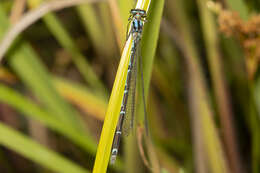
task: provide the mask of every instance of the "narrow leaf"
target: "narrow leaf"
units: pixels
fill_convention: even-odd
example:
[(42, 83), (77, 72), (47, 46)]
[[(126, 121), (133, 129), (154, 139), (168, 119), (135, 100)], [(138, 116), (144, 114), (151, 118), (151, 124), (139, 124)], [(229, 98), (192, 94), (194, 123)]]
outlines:
[(23, 135), (19, 132), (10, 128), (4, 124), (0, 123), (0, 144), (14, 151), (35, 162), (53, 171), (63, 173), (88, 173), (88, 171), (72, 162), (66, 159), (58, 154), (35, 142), (29, 138)]

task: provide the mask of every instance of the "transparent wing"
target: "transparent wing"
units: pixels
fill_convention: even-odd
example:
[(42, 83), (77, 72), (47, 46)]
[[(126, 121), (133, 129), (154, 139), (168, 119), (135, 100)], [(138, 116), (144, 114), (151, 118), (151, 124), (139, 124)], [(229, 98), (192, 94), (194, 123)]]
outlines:
[(130, 130), (133, 129), (134, 123), (135, 110), (136, 98), (136, 87), (137, 69), (137, 58), (136, 53), (133, 58), (134, 58), (133, 63), (133, 67), (131, 73), (130, 85), (128, 93), (128, 98), (127, 102), (126, 109), (125, 119), (123, 125), (123, 133), (125, 136), (129, 135)]
[(137, 50), (138, 62), (139, 67), (138, 65), (138, 67), (140, 72), (141, 80), (141, 92), (143, 93), (141, 93), (143, 104), (144, 108), (143, 106), (144, 116), (144, 124), (146, 133), (148, 136), (148, 131), (149, 133), (148, 128), (149, 130), (148, 123), (146, 106), (146, 102), (144, 88), (144, 83), (143, 70), (143, 66), (141, 52), (141, 46), (139, 46)]

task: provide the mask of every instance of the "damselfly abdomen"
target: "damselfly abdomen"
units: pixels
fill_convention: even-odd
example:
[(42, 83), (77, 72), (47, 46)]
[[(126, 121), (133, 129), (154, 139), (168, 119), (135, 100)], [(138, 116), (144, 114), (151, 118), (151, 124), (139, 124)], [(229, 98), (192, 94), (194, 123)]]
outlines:
[(137, 69), (136, 65), (137, 59), (136, 61), (137, 48), (140, 42), (143, 30), (143, 27), (146, 20), (146, 11), (139, 9), (132, 9), (130, 12), (129, 22), (130, 26), (130, 29), (128, 33), (127, 40), (131, 34), (133, 38), (133, 40), (131, 48), (130, 59), (128, 67), (127, 75), (124, 92), (118, 123), (116, 129), (112, 146), (111, 154), (111, 158), (110, 160), (112, 164), (115, 162), (118, 153), (122, 131), (124, 120), (127, 116), (127, 118), (131, 118), (131, 122), (130, 125), (132, 128), (133, 124), (133, 120), (135, 109), (134, 111), (135, 105), (135, 100), (136, 78), (136, 69)]

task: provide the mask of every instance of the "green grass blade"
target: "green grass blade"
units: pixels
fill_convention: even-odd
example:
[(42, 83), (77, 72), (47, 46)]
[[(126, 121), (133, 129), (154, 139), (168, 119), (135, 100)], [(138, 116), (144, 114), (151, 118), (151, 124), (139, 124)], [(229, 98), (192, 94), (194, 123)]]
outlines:
[[(107, 55), (103, 57), (106, 58), (108, 58), (112, 56), (115, 58), (114, 56), (116, 53), (117, 50), (118, 52), (117, 45), (113, 43), (115, 43), (115, 36), (113, 28), (112, 24), (111, 26), (112, 20), (110, 14), (110, 10), (108, 5), (106, 2), (102, 2), (97, 6), (99, 7), (101, 23), (102, 23), (102, 27), (106, 29), (102, 30), (104, 35), (103, 41), (102, 45), (106, 45), (104, 47), (104, 51), (103, 55)], [(108, 60), (106, 61), (112, 61), (110, 60), (106, 59)]]
[(29, 45), (25, 43), (23, 43), (18, 50), (17, 50), (9, 56), (9, 63), (11, 66), (21, 78), (27, 86), (27, 87), (31, 89), (36, 96), (38, 97), (39, 101), (45, 105), (47, 110), (51, 112), (58, 118), (65, 123), (70, 123), (74, 128), (79, 130), (79, 132), (83, 132), (83, 127), (78, 117), (80, 117), (72, 107), (62, 99), (60, 95), (56, 91), (53, 85), (50, 77), (43, 65), (39, 62), (37, 56), (33, 51)]
[(202, 23), (203, 34), (207, 50), (207, 56), (208, 60), (213, 83), (214, 91), (219, 112), (219, 114), (222, 130), (223, 128), (223, 137), (227, 150), (227, 154), (230, 165), (230, 167), (233, 172), (240, 173), (244, 172), (242, 163), (239, 155), (234, 126), (233, 116), (233, 112), (231, 107), (230, 100), (228, 96), (228, 92), (226, 86), (225, 79), (223, 75), (222, 70), (221, 56), (218, 48), (219, 44), (218, 40), (216, 27), (214, 22), (213, 13), (210, 12), (207, 6), (207, 0), (197, 0), (198, 5), (201, 19)]
[(124, 83), (125, 79), (126, 81), (126, 77), (127, 71), (132, 40), (128, 39), (130, 40), (127, 42), (121, 58), (114, 84), (108, 105), (108, 106), (104, 122), (100, 139), (96, 156), (96, 158), (93, 171), (95, 173), (105, 173), (108, 165), (112, 143), (116, 126), (118, 119), (121, 103), (123, 97)]
[[(91, 67), (84, 56), (82, 54), (78, 48), (75, 42), (68, 32), (66, 30), (62, 23), (59, 20), (54, 13), (49, 13), (43, 17), (43, 20), (46, 25), (53, 35), (62, 46), (72, 55), (72, 59), (74, 63), (85, 80), (86, 81), (87, 81), (89, 85), (96, 89), (101, 91), (105, 91), (103, 84), (101, 82), (93, 71)], [(29, 0), (28, 3), (31, 8), (37, 7), (44, 0), (38, 1), (37, 5), (35, 1)]]
[(108, 0), (108, 3), (110, 10), (111, 17), (114, 25), (114, 32), (116, 37), (117, 43), (119, 48), (121, 49), (123, 48), (123, 44), (122, 43), (124, 42), (125, 38), (124, 34), (122, 18), (120, 12), (118, 4), (118, 1), (110, 0)]
[[(169, 1), (174, 12), (174, 19), (176, 22), (181, 36), (183, 40), (183, 46), (182, 50), (187, 64), (187, 68), (189, 77), (189, 99), (191, 111), (191, 118), (193, 131), (193, 138), (195, 158), (196, 167), (198, 172), (203, 172), (209, 168), (213, 173), (228, 172), (228, 170), (225, 157), (218, 134), (215, 123), (213, 119), (213, 114), (209, 98), (208, 97), (208, 91), (199, 57), (199, 54), (196, 46), (194, 40), (192, 33), (192, 28), (189, 22), (188, 18), (183, 1), (179, 0), (180, 1)], [(206, 164), (206, 158), (209, 161)]]
[(44, 16), (43, 20), (55, 37), (64, 48), (69, 51), (69, 52), (72, 56), (72, 59), (74, 63), (75, 64), (85, 80), (86, 81), (87, 81), (89, 85), (99, 91), (105, 91), (105, 89), (103, 85), (96, 75), (93, 71), (91, 66), (87, 62), (85, 57), (80, 53), (80, 51), (73, 40), (70, 36), (68, 32), (67, 32), (54, 14), (50, 13), (45, 16)]
[(242, 19), (247, 20), (249, 16), (249, 11), (244, 1), (245, 0), (226, 0), (227, 3), (229, 7), (230, 8), (235, 11), (237, 11), (240, 15)]
[(104, 33), (102, 29), (103, 28), (99, 22), (98, 14), (97, 13), (93, 7), (92, 5), (84, 4), (86, 5), (81, 5), (77, 7), (76, 7), (78, 14), (79, 15), (85, 29), (85, 31), (90, 38), (96, 50), (98, 50), (98, 52), (104, 52), (106, 49), (106, 44), (104, 44)]
[(147, 99), (150, 83), (153, 66), (154, 60), (155, 55), (158, 42), (159, 34), (160, 30), (160, 26), (163, 10), (164, 4), (164, 0), (157, 0), (156, 2), (152, 1), (150, 10), (148, 16), (148, 22), (145, 26), (145, 27), (142, 39), (142, 46), (141, 53), (143, 60), (143, 67), (145, 90), (145, 95)]
[(121, 17), (122, 18), (124, 27), (123, 28), (126, 32), (127, 28), (127, 27), (129, 15), (130, 10), (134, 7), (134, 1), (118, 1), (118, 6), (120, 11)]
[[(260, 141), (260, 137), (259, 133), (260, 129), (260, 89), (260, 80), (259, 76), (255, 83), (254, 88), (252, 85), (250, 89), (251, 94), (250, 92), (251, 97), (253, 97), (251, 100), (255, 99), (254, 100), (249, 106), (250, 116), (250, 121), (252, 137), (252, 152), (251, 150), (252, 156), (252, 172), (255, 173), (259, 172), (260, 170), (259, 159), (260, 161), (260, 147), (259, 149)], [(257, 109), (257, 111), (254, 110)]]
[(95, 94), (89, 89), (85, 87), (84, 86), (68, 80), (56, 77), (54, 77), (54, 82), (55, 86), (60, 94), (72, 103), (79, 107), (80, 109), (85, 111), (90, 116), (92, 116), (101, 121), (105, 120), (104, 119), (105, 113), (107, 106), (107, 102), (108, 98), (100, 97), (99, 95)]
[[(260, 142), (259, 127), (260, 122), (259, 121), (259, 112), (254, 111), (256, 110), (255, 105), (259, 106), (258, 98), (257, 98), (259, 94), (258, 87), (258, 80), (256, 84), (255, 81), (249, 81), (248, 84), (249, 94), (249, 98), (250, 102), (247, 102), (248, 106), (248, 111), (250, 115), (250, 122), (252, 137), (251, 145), (252, 149), (251, 153), (252, 165), (252, 171), (253, 173), (257, 173), (260, 171), (260, 167), (259, 163), (260, 159), (260, 151), (259, 146)], [(237, 11), (243, 20), (248, 20), (250, 16), (249, 10), (246, 4), (243, 0), (227, 0), (227, 3), (231, 9)], [(237, 59), (236, 53), (237, 51), (238, 50), (231, 52), (234, 57), (235, 55)], [(229, 50), (230, 48), (230, 43), (229, 45), (225, 45)], [(254, 98), (256, 99), (254, 101), (253, 97)]]
[(62, 122), (50, 113), (40, 108), (35, 104), (31, 102), (31, 101), (15, 91), (1, 84), (0, 85), (0, 102), (5, 103), (13, 107), (17, 110), (22, 113), (26, 116), (30, 118), (32, 118), (39, 121), (48, 127), (66, 137), (72, 141), (72, 142), (81, 147), (84, 151), (94, 154), (96, 150), (96, 144), (92, 139), (91, 141), (91, 137), (84, 134), (79, 134), (70, 124), (60, 123)]
[(12, 129), (5, 125), (1, 123), (0, 124), (0, 144), (12, 150), (33, 161), (55, 172), (66, 173), (87, 173), (89, 172), (85, 169), (79, 166), (56, 153), (46, 148), (32, 140), (30, 138), (23, 135), (17, 131)]
[[(79, 115), (77, 113), (70, 105), (66, 103), (56, 91), (52, 83), (49, 75), (47, 70), (39, 60), (40, 58), (34, 52), (30, 45), (24, 42), (19, 42), (21, 43), (16, 44), (15, 51), (10, 49), (7, 60), (11, 66), (18, 75), (23, 81), (27, 87), (31, 89), (36, 96), (38, 97), (39, 101), (45, 105), (47, 110), (51, 112), (61, 120), (67, 123), (71, 123), (74, 128), (79, 130), (79, 132), (83, 132), (83, 127), (82, 123), (79, 119)], [(9, 25), (7, 17), (4, 13), (2, 9), (0, 9), (0, 22), (1, 26), (0, 31), (0, 37), (1, 39)]]

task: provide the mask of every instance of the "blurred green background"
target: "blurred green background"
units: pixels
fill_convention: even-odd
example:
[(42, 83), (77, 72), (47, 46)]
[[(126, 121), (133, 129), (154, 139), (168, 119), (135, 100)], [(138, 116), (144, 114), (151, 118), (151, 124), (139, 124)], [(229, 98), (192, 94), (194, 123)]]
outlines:
[[(153, 168), (153, 160), (144, 146), (145, 153), (141, 156), (136, 143), (131, 144), (130, 148), (136, 155), (131, 155), (125, 138), (122, 143), (118, 163), (109, 167), (108, 172), (129, 172), (202, 173), (210, 172), (215, 173), (229, 172), (238, 173), (260, 173), (260, 85), (258, 65), (260, 56), (260, 4), (258, 0), (221, 0), (217, 1), (197, 0), (152, 0), (144, 33), (141, 50), (154, 53), (153, 57), (144, 57), (143, 63), (144, 69), (149, 68), (146, 72), (145, 87), (148, 94), (147, 104), (149, 127), (157, 160), (160, 166), (159, 171)], [(108, 0), (103, 2), (86, 3), (56, 11), (50, 12), (28, 27), (21, 33), (8, 50), (0, 64), (0, 173), (41, 173), (54, 172), (75, 173), (91, 172), (106, 110), (124, 43), (130, 9), (135, 7), (135, 0)], [(0, 43), (7, 34), (8, 29), (23, 20), (23, 15), (32, 10), (37, 10), (41, 4), (51, 3), (52, 0), (0, 0)], [(158, 41), (156, 35), (156, 28), (160, 28)], [(148, 157), (148, 166), (142, 162)], [(163, 9), (162, 19), (159, 14)], [(150, 48), (149, 45), (158, 45)]]

